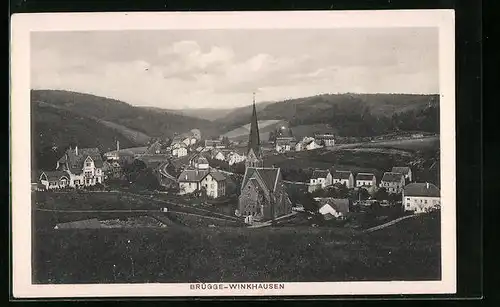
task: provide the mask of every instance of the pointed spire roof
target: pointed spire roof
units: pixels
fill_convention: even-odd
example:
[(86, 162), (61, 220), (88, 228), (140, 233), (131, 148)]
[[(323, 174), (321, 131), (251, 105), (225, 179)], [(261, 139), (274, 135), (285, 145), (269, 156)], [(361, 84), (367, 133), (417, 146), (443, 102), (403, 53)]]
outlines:
[(260, 140), (258, 124), (256, 109), (255, 102), (255, 93), (253, 93), (253, 110), (251, 120), (250, 134), (249, 135), (248, 150), (249, 152), (251, 148), (257, 156), (260, 155)]

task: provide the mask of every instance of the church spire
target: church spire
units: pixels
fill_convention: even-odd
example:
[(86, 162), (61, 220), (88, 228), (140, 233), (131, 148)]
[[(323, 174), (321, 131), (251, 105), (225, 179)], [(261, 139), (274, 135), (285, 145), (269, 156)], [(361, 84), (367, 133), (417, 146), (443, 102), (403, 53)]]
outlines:
[(248, 145), (247, 166), (260, 166), (260, 160), (261, 155), (260, 146), (260, 138), (258, 124), (256, 108), (255, 103), (255, 91), (253, 94), (253, 107), (251, 120), (250, 127), (250, 131)]
[(253, 108), (251, 120), (250, 135), (249, 134), (248, 150), (253, 149), (254, 153), (259, 156), (260, 150), (260, 140), (258, 124), (256, 109), (255, 102), (255, 91), (253, 94)]

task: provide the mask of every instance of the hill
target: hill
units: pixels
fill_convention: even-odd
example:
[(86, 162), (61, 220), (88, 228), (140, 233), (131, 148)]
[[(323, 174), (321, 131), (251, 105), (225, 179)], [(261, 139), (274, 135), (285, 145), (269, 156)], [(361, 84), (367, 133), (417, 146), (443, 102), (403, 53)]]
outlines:
[(94, 119), (84, 116), (62, 109), (53, 107), (48, 105), (35, 102), (31, 104), (32, 153), (33, 160), (32, 165), (33, 169), (54, 169), (57, 161), (62, 155), (65, 150), (71, 145), (73, 146), (77, 144), (81, 147), (97, 147), (103, 152), (115, 149), (117, 139), (123, 147), (131, 147), (137, 145), (133, 141), (119, 133), (114, 129), (107, 126)]
[[(316, 129), (319, 124), (328, 125), (330, 131), (336, 131), (339, 136), (369, 136), (388, 133), (399, 130), (418, 130), (430, 132), (438, 132), (439, 125), (438, 123), (439, 99), (438, 95), (391, 94), (325, 94), (315, 96), (270, 103), (262, 103), (257, 106), (259, 120), (284, 120), (289, 122), (292, 128), (301, 125), (304, 132), (311, 133), (310, 129)], [(248, 124), (251, 112), (251, 106), (240, 108), (222, 118), (215, 121), (223, 130), (230, 131)]]
[(205, 136), (218, 135), (216, 126), (210, 121), (178, 114), (173, 114), (166, 112), (160, 112), (140, 107), (135, 107), (122, 101), (88, 94), (67, 91), (55, 90), (31, 90), (31, 97), (32, 101), (41, 101), (64, 108), (80, 115), (92, 117), (123, 126), (128, 128), (145, 134), (152, 137), (171, 137), (175, 133), (180, 133), (188, 131), (194, 128), (200, 129)]
[(181, 115), (186, 116), (213, 121), (217, 119), (222, 118), (226, 116), (234, 110), (232, 109), (222, 109), (208, 108), (188, 109), (178, 110), (170, 109), (166, 109), (154, 107), (143, 107), (144, 109), (151, 110), (161, 113), (168, 113)]

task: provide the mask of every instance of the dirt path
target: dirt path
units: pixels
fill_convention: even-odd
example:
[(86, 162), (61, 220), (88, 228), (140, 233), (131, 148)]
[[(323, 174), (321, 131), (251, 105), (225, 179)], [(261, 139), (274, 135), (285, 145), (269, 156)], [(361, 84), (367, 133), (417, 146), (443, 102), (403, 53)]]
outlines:
[(368, 233), (382, 229), (395, 224), (399, 223), (399, 222), (409, 218), (415, 217), (414, 213), (413, 215), (404, 216), (391, 221), (374, 227), (372, 227), (363, 231), (364, 233)]

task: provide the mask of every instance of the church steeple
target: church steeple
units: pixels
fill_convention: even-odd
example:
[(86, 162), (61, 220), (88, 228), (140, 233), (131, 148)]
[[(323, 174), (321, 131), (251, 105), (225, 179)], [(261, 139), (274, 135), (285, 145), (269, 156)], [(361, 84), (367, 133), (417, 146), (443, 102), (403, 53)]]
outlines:
[(247, 161), (246, 165), (253, 167), (257, 166), (261, 166), (261, 161), (260, 138), (258, 124), (256, 108), (255, 103), (255, 91), (253, 94), (253, 108), (250, 126), (250, 131), (248, 145)]

